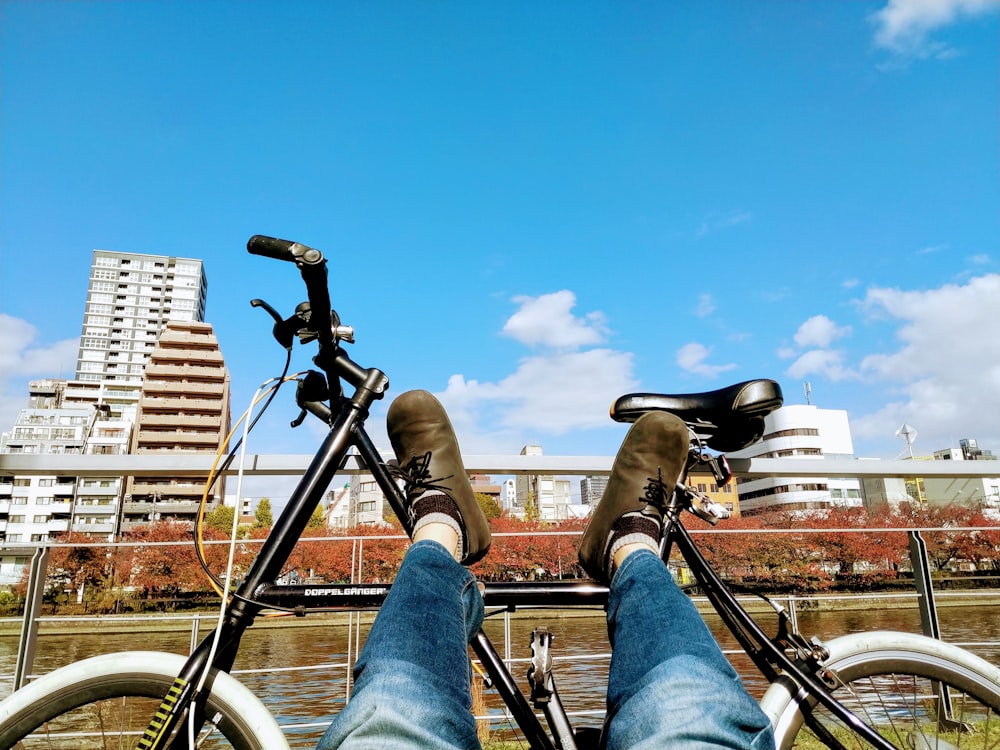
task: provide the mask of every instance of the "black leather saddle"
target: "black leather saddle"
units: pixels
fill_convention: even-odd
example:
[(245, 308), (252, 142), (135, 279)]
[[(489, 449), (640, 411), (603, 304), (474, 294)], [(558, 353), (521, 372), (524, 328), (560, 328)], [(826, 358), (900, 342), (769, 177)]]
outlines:
[(764, 416), (779, 408), (784, 401), (779, 383), (769, 379), (754, 379), (712, 391), (684, 394), (637, 393), (624, 395), (615, 401), (610, 410), (612, 419), (621, 422), (633, 422), (648, 411), (664, 411), (672, 413), (687, 423), (711, 449), (723, 452), (739, 450), (759, 440), (764, 432)]

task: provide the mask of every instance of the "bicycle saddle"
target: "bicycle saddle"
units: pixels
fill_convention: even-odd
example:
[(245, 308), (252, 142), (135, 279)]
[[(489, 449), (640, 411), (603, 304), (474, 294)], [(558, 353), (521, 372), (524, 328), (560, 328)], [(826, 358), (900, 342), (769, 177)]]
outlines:
[(672, 413), (687, 423), (710, 448), (722, 452), (739, 450), (759, 440), (764, 433), (764, 417), (782, 405), (783, 397), (779, 383), (769, 379), (754, 379), (712, 391), (684, 394), (637, 393), (624, 395), (616, 400), (609, 411), (613, 420), (620, 422), (633, 422), (645, 412), (658, 410)]

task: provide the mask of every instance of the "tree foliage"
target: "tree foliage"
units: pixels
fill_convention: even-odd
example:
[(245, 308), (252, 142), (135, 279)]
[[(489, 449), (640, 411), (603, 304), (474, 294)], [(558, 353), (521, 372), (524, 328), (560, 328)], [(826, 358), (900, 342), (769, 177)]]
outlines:
[(270, 528), (273, 524), (273, 518), (271, 506), (269, 498), (263, 497), (259, 502), (255, 511), (255, 517), (254, 528)]
[[(1000, 525), (977, 510), (959, 506), (925, 507), (905, 503), (895, 510), (874, 512), (841, 508), (800, 516), (784, 513), (729, 519), (712, 528), (691, 518), (687, 524), (700, 550), (724, 578), (773, 590), (815, 591), (837, 586), (858, 590), (890, 582), (909, 567), (908, 530), (921, 529), (934, 571), (952, 571), (959, 562), (972, 564), (980, 571), (997, 569), (1000, 558)], [(159, 599), (212, 590), (196, 558), (192, 529), (185, 523), (162, 521), (137, 528), (122, 537), (124, 544), (112, 545), (79, 534), (67, 535), (50, 550), (48, 587), (52, 591), (82, 593), (94, 608), (118, 606), (126, 594)], [(312, 522), (293, 550), (283, 573), (289, 580), (335, 582), (388, 582), (394, 579), (409, 543), (398, 522), (331, 531)], [(498, 514), (489, 521), (494, 536), (490, 553), (472, 568), (481, 580), (547, 580), (585, 576), (577, 561), (577, 551), (586, 520), (569, 520), (556, 524)], [(215, 510), (206, 518), (204, 551), (210, 568), (217, 576), (226, 570), (232, 516)], [(243, 577), (270, 528), (259, 524), (270, 515), (269, 503), (260, 502), (255, 527), (236, 543), (233, 580)]]
[(322, 504), (318, 504), (314, 509), (308, 521), (306, 527), (308, 529), (323, 529), (325, 526), (325, 510)]
[(231, 534), (234, 517), (235, 513), (235, 509), (231, 506), (220, 504), (205, 515), (204, 522), (205, 526), (215, 529), (227, 535)]
[(476, 493), (476, 499), (486, 518), (491, 521), (501, 516), (502, 512), (496, 500), (490, 495), (483, 493)]

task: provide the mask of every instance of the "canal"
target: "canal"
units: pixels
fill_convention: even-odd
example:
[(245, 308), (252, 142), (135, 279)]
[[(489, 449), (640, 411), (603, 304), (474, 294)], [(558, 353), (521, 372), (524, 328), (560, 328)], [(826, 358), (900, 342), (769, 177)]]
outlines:
[[(293, 747), (310, 747), (345, 700), (348, 654), (355, 650), (359, 633), (362, 640), (367, 626), (348, 626), (344, 617), (335, 624), (301, 627), (252, 628), (245, 637), (236, 666), (238, 678), (259, 696), (281, 723), (297, 725), (289, 733)], [(609, 651), (603, 613), (566, 613), (538, 610), (519, 614), (505, 623), (502, 617), (489, 618), (485, 627), (502, 656), (507, 656), (503, 634), (510, 628), (509, 656), (516, 660), (528, 658), (531, 630), (542, 624), (552, 631), (556, 686), (567, 709), (580, 714), (582, 723), (598, 725), (603, 706)], [(38, 675), (90, 655), (124, 650), (147, 650), (187, 653), (191, 645), (191, 632), (177, 630), (168, 632), (44, 633), (39, 637), (33, 672)], [(921, 632), (919, 614), (915, 608), (832, 611), (800, 611), (797, 617), (802, 634), (830, 638), (840, 634), (879, 629)], [(941, 635), (947, 641), (971, 645), (970, 650), (1000, 665), (1000, 607), (991, 600), (985, 604), (939, 608)], [(15, 634), (0, 636), (0, 674), (13, 674), (19, 640)], [(742, 653), (730, 656), (751, 692), (759, 696), (766, 686)], [(705, 617), (724, 650), (735, 649), (735, 642), (713, 613)], [(527, 663), (517, 661), (511, 670), (525, 691)], [(484, 700), (493, 713), (499, 712), (499, 699), (487, 689)], [(776, 618), (766, 614), (759, 619), (773, 632)], [(10, 693), (10, 679), (0, 682), (0, 698)]]

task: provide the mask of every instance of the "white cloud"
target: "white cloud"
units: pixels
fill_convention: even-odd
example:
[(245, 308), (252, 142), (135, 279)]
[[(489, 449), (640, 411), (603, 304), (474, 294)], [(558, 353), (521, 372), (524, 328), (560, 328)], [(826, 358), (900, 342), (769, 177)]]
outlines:
[(781, 359), (789, 359), (793, 358), (797, 356), (797, 352), (794, 348), (790, 347), (780, 347), (776, 352), (777, 356)]
[(786, 372), (790, 376), (797, 379), (810, 375), (821, 375), (832, 381), (842, 381), (856, 378), (857, 374), (845, 367), (843, 361), (843, 353), (835, 350), (816, 349), (807, 352), (799, 356)]
[(813, 347), (826, 348), (836, 339), (850, 335), (852, 328), (839, 326), (833, 321), (824, 315), (816, 315), (802, 323), (794, 336), (794, 340), (797, 345), (804, 348)]
[(746, 222), (751, 220), (753, 216), (752, 212), (744, 211), (731, 211), (729, 212), (712, 212), (705, 217), (695, 234), (698, 239)]
[(48, 345), (37, 345), (38, 330), (29, 322), (0, 312), (0, 431), (7, 430), (12, 426), (20, 409), (26, 407), (28, 395), (27, 384), (30, 379), (50, 377), (75, 378), (76, 359), (79, 347), (79, 339), (68, 339)]
[(579, 430), (614, 427), (607, 414), (614, 399), (637, 388), (632, 354), (607, 348), (583, 348), (604, 340), (607, 331), (603, 314), (591, 313), (582, 318), (571, 315), (576, 295), (566, 290), (537, 297), (518, 297), (513, 300), (520, 306), (503, 327), (503, 333), (529, 346), (545, 345), (548, 349), (537, 355), (521, 359), (512, 373), (495, 382), (480, 382), (458, 374), (452, 375), (444, 392), (437, 394), (449, 413), (464, 453), (517, 453), (526, 442), (536, 441), (544, 446), (545, 436), (556, 436)]
[(929, 57), (947, 57), (956, 53), (946, 44), (929, 39), (930, 33), (965, 18), (983, 15), (1000, 9), (1000, 0), (889, 0), (886, 6), (872, 15), (872, 20), (876, 27), (875, 38), (876, 45), (901, 55), (924, 58)]
[(716, 307), (713, 297), (710, 293), (704, 293), (699, 296), (695, 312), (698, 317), (706, 317), (710, 315), (715, 311)]
[(542, 345), (557, 348), (576, 348), (603, 342), (607, 334), (604, 316), (598, 312), (589, 313), (582, 319), (570, 313), (576, 302), (575, 294), (567, 290), (557, 292), (536, 297), (520, 296), (513, 299), (521, 308), (512, 315), (503, 328), (503, 334), (530, 346)]
[(874, 317), (899, 321), (897, 350), (869, 355), (862, 360), (860, 370), (866, 380), (883, 385), (890, 395), (890, 402), (876, 413), (865, 415), (852, 421), (852, 429), (858, 438), (892, 435), (904, 421), (918, 429), (924, 452), (951, 445), (964, 436), (978, 438), (983, 446), (1000, 448), (1000, 337), (996, 332), (1000, 314), (1000, 275), (993, 274), (974, 278), (963, 285), (949, 285), (925, 291), (906, 291), (876, 288), (869, 290), (863, 303), (863, 310)]
[(714, 377), (723, 372), (736, 368), (737, 364), (711, 365), (706, 362), (713, 349), (697, 342), (691, 342), (680, 348), (676, 354), (676, 363), (684, 370), (695, 374), (710, 377)]
[(614, 399), (638, 386), (632, 375), (633, 359), (632, 354), (606, 349), (584, 351), (523, 359), (513, 373), (494, 383), (483, 383), (456, 375), (450, 377), (447, 389), (440, 397), (457, 424), (472, 426), (474, 416), (488, 423), (483, 425), (502, 434), (544, 434), (561, 435), (572, 430), (608, 426), (608, 409)]
[[(786, 374), (796, 379), (811, 375), (820, 375), (832, 381), (840, 381), (858, 378), (857, 374), (845, 366), (843, 352), (831, 349), (831, 345), (835, 340), (851, 335), (852, 329), (848, 326), (840, 326), (825, 315), (814, 315), (801, 324), (792, 338), (797, 348), (782, 346), (777, 351), (777, 356), (782, 359), (795, 359), (792, 365), (786, 370)], [(799, 353), (803, 349), (808, 349), (803, 353)]]
[(923, 247), (917, 251), (917, 255), (932, 255), (949, 249), (948, 244), (939, 244), (937, 245)]

